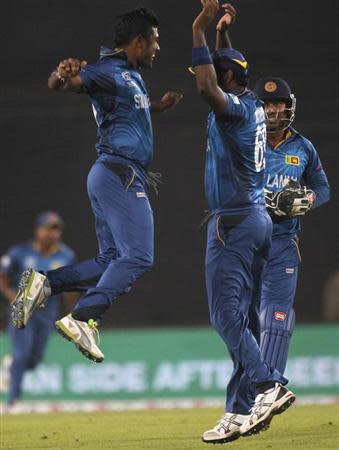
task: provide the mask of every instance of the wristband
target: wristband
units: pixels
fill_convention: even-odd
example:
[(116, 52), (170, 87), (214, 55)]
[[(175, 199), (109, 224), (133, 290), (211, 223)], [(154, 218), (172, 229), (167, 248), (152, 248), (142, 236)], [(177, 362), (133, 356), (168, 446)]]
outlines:
[(210, 54), (209, 49), (206, 45), (202, 47), (194, 47), (192, 50), (192, 66), (194, 67), (200, 65), (204, 65), (213, 64), (213, 62)]

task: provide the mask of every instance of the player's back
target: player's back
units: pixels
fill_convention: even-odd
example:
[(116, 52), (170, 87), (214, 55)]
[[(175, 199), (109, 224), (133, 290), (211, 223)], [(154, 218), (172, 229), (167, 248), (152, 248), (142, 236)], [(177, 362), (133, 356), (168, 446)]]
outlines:
[(230, 213), (241, 210), (245, 211), (256, 205), (265, 204), (263, 195), (265, 160), (266, 130), (264, 111), (261, 102), (251, 91), (247, 91), (239, 97), (232, 94), (224, 94), (227, 98), (227, 108), (224, 115), (218, 117), (213, 111), (209, 114), (208, 123), (208, 139), (205, 175), (205, 191), (209, 208), (215, 212)]

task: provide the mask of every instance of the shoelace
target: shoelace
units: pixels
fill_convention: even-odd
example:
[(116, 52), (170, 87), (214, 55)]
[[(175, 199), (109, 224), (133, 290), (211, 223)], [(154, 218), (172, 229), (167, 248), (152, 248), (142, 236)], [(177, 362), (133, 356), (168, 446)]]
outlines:
[(100, 337), (98, 329), (98, 324), (94, 319), (90, 319), (88, 322), (88, 324), (97, 344), (100, 344)]
[(256, 415), (258, 419), (262, 413), (262, 408), (265, 406), (270, 406), (270, 404), (269, 403), (265, 403), (265, 395), (263, 394), (259, 401), (253, 406), (251, 410), (251, 415), (250, 420), (253, 424), (253, 417)]
[(230, 416), (225, 416), (223, 417), (217, 422), (216, 427), (218, 427), (218, 429), (223, 428), (227, 433), (230, 429), (230, 424), (239, 425), (234, 419), (236, 418), (236, 414), (234, 414)]

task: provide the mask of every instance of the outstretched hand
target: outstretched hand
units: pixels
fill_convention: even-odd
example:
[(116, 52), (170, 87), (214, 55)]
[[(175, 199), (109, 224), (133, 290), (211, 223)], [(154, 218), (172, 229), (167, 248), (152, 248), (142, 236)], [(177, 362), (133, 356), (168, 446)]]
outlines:
[(183, 96), (183, 94), (175, 91), (167, 91), (163, 96), (159, 102), (159, 106), (160, 106), (162, 111), (168, 110), (173, 108), (182, 100)]
[(234, 22), (236, 18), (236, 10), (230, 3), (226, 3), (221, 6), (224, 10), (224, 14), (219, 21), (216, 27), (217, 31), (222, 32), (227, 30)]
[(57, 71), (60, 77), (65, 78), (71, 78), (77, 76), (81, 70), (83, 68), (87, 65), (86, 61), (73, 58), (69, 58), (60, 62), (58, 66)]
[(201, 3), (203, 7), (203, 9), (199, 15), (198, 15), (193, 24), (193, 27), (195, 27), (203, 29), (203, 30), (207, 28), (213, 21), (216, 17), (218, 13), (219, 9), (219, 4), (218, 0), (201, 0)]

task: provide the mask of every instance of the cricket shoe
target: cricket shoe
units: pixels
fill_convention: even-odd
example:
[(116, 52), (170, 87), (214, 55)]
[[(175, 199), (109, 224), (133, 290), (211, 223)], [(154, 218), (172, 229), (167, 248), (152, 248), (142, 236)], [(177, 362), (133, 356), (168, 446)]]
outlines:
[(230, 413), (226, 413), (217, 423), (215, 427), (203, 433), (202, 441), (206, 443), (214, 443), (212, 444), (221, 443), (219, 444), (230, 442), (235, 440), (240, 437), (240, 426), (250, 417), (247, 415), (243, 415)]
[(62, 336), (71, 342), (73, 342), (78, 349), (84, 356), (93, 361), (99, 363), (104, 360), (104, 355), (97, 345), (96, 340), (97, 338), (99, 341), (99, 334), (97, 328), (97, 323), (92, 319), (87, 322), (77, 320), (73, 318), (71, 314), (70, 314), (55, 322), (56, 329)]
[(282, 413), (293, 404), (296, 398), (293, 393), (279, 383), (275, 383), (275, 386), (257, 395), (250, 415), (240, 428), (240, 432), (241, 436), (248, 436), (259, 433), (261, 431), (266, 430), (269, 426), (272, 419), (275, 415)]
[(46, 276), (32, 269), (26, 269), (20, 278), (17, 295), (11, 304), (11, 317), (14, 328), (20, 329), (24, 328), (27, 324), (32, 314), (37, 308), (42, 307), (47, 298), (51, 295), (51, 289), (48, 280)]

